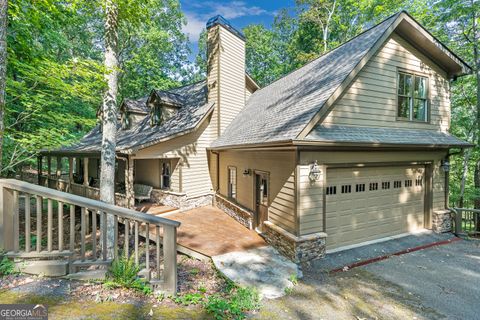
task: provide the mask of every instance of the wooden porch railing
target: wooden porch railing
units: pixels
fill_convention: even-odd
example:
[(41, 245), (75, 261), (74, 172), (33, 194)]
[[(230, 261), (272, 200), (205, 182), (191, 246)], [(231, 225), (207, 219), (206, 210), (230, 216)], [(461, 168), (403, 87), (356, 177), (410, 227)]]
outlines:
[(476, 236), (480, 235), (480, 209), (458, 208), (453, 208), (449, 209), (454, 213), (455, 234), (460, 235)]
[[(46, 259), (58, 258), (68, 261), (68, 272), (73, 273), (79, 268), (94, 265), (109, 265), (113, 258), (120, 257), (120, 249), (126, 257), (133, 253), (136, 264), (140, 265), (141, 257), (146, 268), (141, 272), (150, 283), (157, 285), (164, 291), (175, 293), (177, 288), (177, 229), (179, 222), (108, 204), (94, 200), (13, 179), (0, 179), (0, 249), (5, 250), (8, 257), (19, 259)], [(107, 220), (113, 216), (114, 224), (114, 233), (113, 252), (109, 254), (107, 246)], [(142, 235), (145, 239), (143, 252), (139, 248), (139, 240)], [(155, 241), (156, 249), (150, 247), (150, 240)], [(151, 260), (151, 255), (155, 255), (155, 262)], [(122, 247), (119, 240), (122, 236), (123, 242)], [(76, 221), (79, 221), (79, 228), (76, 228)], [(20, 209), (22, 201), (24, 209)]]

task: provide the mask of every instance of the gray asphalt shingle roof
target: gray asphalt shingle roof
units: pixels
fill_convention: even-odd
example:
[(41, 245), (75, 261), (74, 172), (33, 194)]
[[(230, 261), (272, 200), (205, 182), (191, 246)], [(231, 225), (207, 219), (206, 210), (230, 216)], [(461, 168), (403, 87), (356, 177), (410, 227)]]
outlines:
[(318, 125), (303, 139), (306, 141), (311, 141), (329, 143), (352, 143), (406, 145), (414, 145), (437, 146), (437, 145), (448, 146), (468, 147), (470, 144), (447, 133), (428, 130), (401, 129), (389, 128), (379, 128), (352, 126), (330, 125)]
[(146, 103), (148, 98), (149, 97), (142, 97), (144, 98), (136, 99), (125, 99), (123, 103), (126, 107), (128, 112), (130, 112), (142, 114), (148, 114), (149, 110)]
[[(183, 105), (174, 116), (161, 125), (152, 127), (150, 124), (150, 118), (148, 115), (138, 124), (130, 129), (126, 130), (121, 129), (121, 125), (118, 123), (117, 136), (117, 151), (127, 151), (131, 149), (137, 149), (151, 145), (168, 138), (195, 129), (200, 122), (213, 110), (213, 103), (207, 103), (207, 91), (206, 80), (204, 80), (193, 84), (169, 90), (169, 92), (182, 97), (183, 101)], [(102, 135), (98, 125), (77, 143), (71, 146), (61, 148), (54, 152), (100, 152), (101, 148), (101, 141)]]
[(245, 107), (226, 129), (222, 136), (211, 144), (213, 148), (247, 144), (254, 144), (290, 140), (295, 139), (306, 125), (334, 92), (344, 81), (362, 59), (377, 42), (397, 18), (398, 14), (387, 19), (381, 23), (299, 69), (255, 92), (250, 98)]

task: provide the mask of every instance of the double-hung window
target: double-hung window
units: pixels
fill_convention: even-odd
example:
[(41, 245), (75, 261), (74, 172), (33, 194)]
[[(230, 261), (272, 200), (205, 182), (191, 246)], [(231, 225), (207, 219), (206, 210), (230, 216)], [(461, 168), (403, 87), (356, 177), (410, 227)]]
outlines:
[(428, 78), (426, 77), (404, 72), (398, 72), (398, 112), (397, 114), (398, 118), (411, 121), (428, 122), (429, 111), (428, 92)]
[(162, 189), (170, 189), (171, 185), (171, 163), (169, 162), (162, 162), (162, 176), (161, 174), (162, 179), (161, 184), (162, 182)]
[(232, 199), (236, 199), (237, 186), (236, 181), (236, 168), (234, 167), (228, 167), (228, 197)]

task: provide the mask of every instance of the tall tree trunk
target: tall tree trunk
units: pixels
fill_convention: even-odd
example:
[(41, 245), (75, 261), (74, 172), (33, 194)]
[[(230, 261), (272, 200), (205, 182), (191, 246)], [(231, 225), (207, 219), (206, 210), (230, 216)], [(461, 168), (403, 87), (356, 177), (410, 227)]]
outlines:
[[(115, 0), (105, 0), (105, 62), (106, 72), (105, 77), (108, 87), (104, 96), (102, 110), (102, 143), (101, 160), (100, 183), (100, 200), (114, 205), (115, 195), (115, 173), (116, 151), (117, 109), (116, 105), (118, 86), (118, 10)], [(113, 216), (109, 216), (107, 223), (107, 245), (108, 255), (111, 259), (113, 255), (114, 227), (114, 220)]]
[(5, 99), (6, 83), (7, 56), (7, 24), (8, 0), (0, 0), (0, 175), (2, 171), (2, 164), (4, 128)]

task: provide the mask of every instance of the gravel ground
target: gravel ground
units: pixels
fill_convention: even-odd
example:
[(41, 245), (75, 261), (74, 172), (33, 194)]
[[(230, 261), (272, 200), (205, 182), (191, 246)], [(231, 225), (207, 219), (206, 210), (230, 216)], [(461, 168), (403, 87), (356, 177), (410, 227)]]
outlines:
[(324, 273), (313, 270), (304, 271), (305, 276), (288, 296), (278, 299), (264, 302), (262, 310), (258, 316), (259, 319), (417, 319), (480, 319), (477, 310), (480, 297), (480, 242), (463, 240), (419, 251), (392, 258), (328, 276)]

